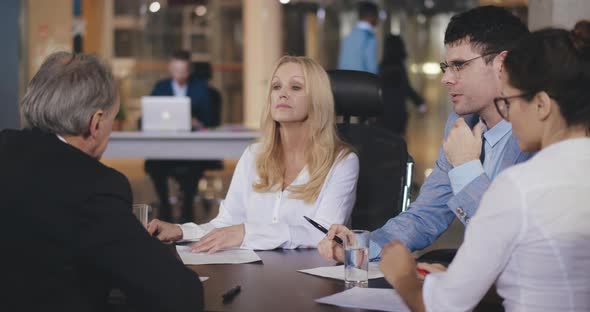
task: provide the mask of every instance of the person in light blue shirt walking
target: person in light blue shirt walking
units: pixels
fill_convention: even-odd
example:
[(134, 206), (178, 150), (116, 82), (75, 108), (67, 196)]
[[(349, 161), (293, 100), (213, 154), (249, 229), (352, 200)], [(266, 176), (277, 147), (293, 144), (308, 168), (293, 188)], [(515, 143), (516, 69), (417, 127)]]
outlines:
[[(518, 18), (500, 7), (483, 6), (455, 15), (451, 20), (447, 28), (444, 41), (446, 49), (445, 61), (440, 64), (443, 73), (441, 82), (448, 88), (454, 110), (448, 118), (443, 143), (432, 172), (423, 185), (417, 198), (406, 211), (386, 222), (384, 226), (372, 232), (370, 251), (372, 258), (379, 256), (384, 245), (393, 240), (400, 240), (412, 252), (429, 246), (446, 230), (456, 217), (466, 226), (476, 212), (482, 197), (492, 181), (503, 169), (528, 159), (533, 155), (520, 151), (517, 140), (512, 133), (512, 126), (501, 117), (495, 108), (493, 99), (500, 95), (504, 59), (508, 51), (524, 36), (528, 34), (528, 29)], [(334, 235), (344, 235), (348, 230), (344, 225), (333, 225), (325, 239), (318, 246), (320, 254), (326, 258), (342, 260), (343, 249), (333, 241)]]
[(360, 2), (358, 6), (358, 17), (359, 21), (355, 27), (342, 41), (340, 47), (340, 52), (338, 65), (338, 69), (352, 70), (369, 72), (377, 74), (378, 70), (377, 53), (377, 43), (374, 28), (377, 24), (378, 20), (378, 9), (377, 5), (371, 2)]

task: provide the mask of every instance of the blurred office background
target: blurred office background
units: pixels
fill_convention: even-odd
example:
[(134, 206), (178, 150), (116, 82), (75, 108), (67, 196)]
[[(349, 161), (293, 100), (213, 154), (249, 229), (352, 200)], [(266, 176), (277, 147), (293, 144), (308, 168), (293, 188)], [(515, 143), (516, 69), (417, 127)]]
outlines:
[[(192, 52), (192, 62), (210, 62), (213, 72), (210, 84), (222, 93), (222, 124), (242, 124), (253, 128), (257, 126), (260, 108), (264, 103), (265, 88), (274, 61), (283, 54), (306, 55), (318, 60), (326, 69), (334, 69), (337, 64), (340, 40), (353, 28), (357, 20), (355, 0), (89, 0), (3, 0), (0, 6), (0, 27), (4, 46), (0, 53), (3, 71), (0, 75), (2, 101), (0, 105), (0, 128), (19, 127), (17, 101), (45, 56), (57, 50), (63, 50), (97, 54), (111, 64), (121, 91), (121, 107), (118, 130), (137, 131), (137, 120), (141, 114), (139, 99), (150, 92), (156, 80), (167, 77), (167, 62), (172, 51), (183, 48)], [(376, 29), (381, 54), (383, 36), (390, 33), (401, 35), (405, 41), (408, 54), (407, 65), (411, 85), (423, 96), (428, 107), (427, 113), (421, 115), (414, 106), (408, 105), (410, 115), (406, 138), (409, 150), (416, 162), (414, 178), (416, 189), (423, 182), (435, 161), (442, 138), (444, 125), (451, 106), (444, 88), (440, 82), (441, 74), (438, 64), (444, 57), (443, 37), (446, 26), (452, 15), (476, 6), (489, 4), (506, 7), (525, 21), (533, 29), (551, 25), (571, 26), (582, 17), (590, 18), (590, 0), (377, 0), (380, 10), (380, 22)], [(124, 172), (131, 180), (136, 202), (153, 203), (157, 201), (150, 181), (143, 171), (143, 159), (105, 159), (106, 163)], [(203, 198), (213, 203), (224, 196), (236, 160), (226, 160), (225, 170), (206, 174), (201, 182), (195, 209), (200, 210)], [(459, 244), (463, 229), (456, 226), (448, 240), (442, 239), (442, 246)], [(204, 221), (216, 215), (213, 208), (208, 214), (197, 212), (198, 221)]]

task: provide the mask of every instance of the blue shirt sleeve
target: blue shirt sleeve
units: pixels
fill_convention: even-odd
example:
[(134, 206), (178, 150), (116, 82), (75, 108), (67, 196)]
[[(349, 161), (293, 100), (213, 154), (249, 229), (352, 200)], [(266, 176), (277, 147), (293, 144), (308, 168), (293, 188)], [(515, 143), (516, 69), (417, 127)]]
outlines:
[(449, 177), (454, 195), (458, 194), (464, 187), (473, 181), (479, 176), (484, 173), (483, 166), (479, 160), (473, 160), (456, 167), (449, 171)]

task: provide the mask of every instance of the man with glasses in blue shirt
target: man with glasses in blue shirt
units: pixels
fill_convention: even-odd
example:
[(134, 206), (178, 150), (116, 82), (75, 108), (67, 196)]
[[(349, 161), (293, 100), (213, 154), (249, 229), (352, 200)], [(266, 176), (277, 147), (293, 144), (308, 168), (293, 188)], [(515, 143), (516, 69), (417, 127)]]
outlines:
[[(410, 205), (408, 210), (391, 219), (382, 227), (371, 233), (370, 258), (378, 257), (384, 245), (395, 239), (402, 241), (411, 251), (420, 250), (432, 244), (450, 225), (456, 216), (465, 226), (475, 213), (483, 194), (501, 170), (528, 159), (531, 155), (520, 151), (510, 124), (501, 118), (492, 99), (500, 95), (501, 77), (503, 70), (503, 61), (509, 49), (524, 35), (528, 33), (527, 27), (515, 16), (504, 9), (485, 5), (453, 16), (446, 30), (444, 43), (446, 48), (445, 61), (440, 65), (443, 73), (442, 82), (447, 88), (453, 105), (453, 110), (447, 121), (444, 140), (432, 173), (425, 181), (415, 202)], [(333, 225), (325, 238), (318, 246), (320, 254), (326, 258), (343, 261), (343, 248), (333, 241), (334, 235), (341, 236), (349, 230), (343, 225)], [(437, 259), (427, 259), (447, 264), (455, 254), (450, 252)]]

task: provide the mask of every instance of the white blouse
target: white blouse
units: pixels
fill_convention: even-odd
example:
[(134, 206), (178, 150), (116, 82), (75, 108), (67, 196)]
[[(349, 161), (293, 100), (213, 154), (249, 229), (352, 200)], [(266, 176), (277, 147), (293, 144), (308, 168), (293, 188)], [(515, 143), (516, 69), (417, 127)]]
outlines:
[[(279, 247), (289, 249), (304, 247), (316, 247), (319, 242), (325, 235), (305, 220), (302, 216), (308, 216), (328, 229), (333, 224), (347, 224), (355, 202), (359, 166), (358, 157), (352, 152), (342, 159), (338, 158), (332, 166), (325, 180), (318, 198), (314, 203), (306, 204), (303, 200), (291, 198), (288, 189), (283, 191), (259, 193), (254, 191), (252, 187), (258, 177), (255, 166), (256, 152), (260, 144), (253, 144), (247, 148), (241, 157), (236, 168), (225, 200), (221, 203), (218, 216), (209, 223), (201, 225), (190, 223), (181, 225), (184, 240), (193, 240), (198, 239), (214, 228), (240, 224), (245, 224), (245, 236), (241, 247), (248, 249), (267, 250)], [(293, 181), (292, 185), (301, 185), (307, 183), (309, 179), (309, 173), (306, 166)]]
[(493, 182), (483, 198), (479, 208), (467, 228), (464, 241), (447, 272), (429, 274), (424, 281), (423, 295), (427, 311), (463, 311), (472, 310), (495, 281), (498, 293), (504, 300), (505, 311), (590, 311), (590, 138), (578, 138), (555, 143), (542, 150), (530, 160), (503, 171)]

